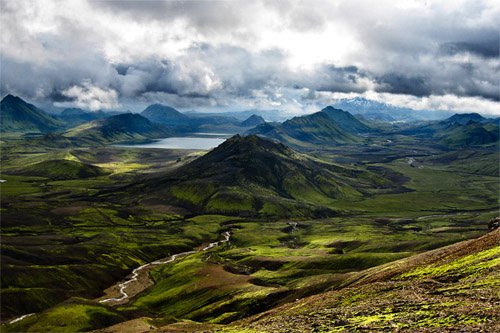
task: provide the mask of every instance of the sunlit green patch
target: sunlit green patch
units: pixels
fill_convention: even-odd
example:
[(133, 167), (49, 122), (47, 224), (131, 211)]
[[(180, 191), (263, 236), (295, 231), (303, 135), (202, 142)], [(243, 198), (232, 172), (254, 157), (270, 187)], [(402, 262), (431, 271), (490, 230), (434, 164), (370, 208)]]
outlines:
[(116, 161), (118, 162), (97, 163), (96, 165), (110, 172), (117, 174), (136, 171), (150, 167), (150, 166), (151, 165), (147, 164), (128, 162), (122, 162)]
[(228, 213), (233, 213), (238, 214), (239, 212), (252, 211), (255, 204), (252, 196), (243, 192), (238, 191), (235, 189), (233, 189), (229, 192), (218, 192), (211, 196), (209, 200), (206, 205), (206, 208), (210, 211), (218, 211)]
[(413, 278), (421, 278), (429, 276), (440, 276), (463, 275), (463, 274), (472, 275), (479, 273), (483, 270), (492, 268), (500, 265), (500, 246), (496, 246), (496, 247), (471, 255), (440, 265), (431, 265), (423, 267), (420, 267), (407, 273), (401, 275), (400, 279)]
[(181, 200), (186, 201), (190, 203), (200, 205), (212, 195), (216, 192), (216, 188), (213, 184), (207, 183), (209, 184), (186, 184), (182, 186), (172, 186), (170, 189), (171, 194), (177, 198)]
[(41, 182), (45, 180), (40, 177), (33, 177), (15, 176), (1, 175), (1, 179), (5, 180), (5, 182), (0, 183), (0, 193), (2, 197), (15, 197), (21, 195), (25, 195), (38, 193), (42, 191), (42, 189), (40, 186)]
[(103, 305), (96, 303), (92, 303), (82, 299), (72, 299), (37, 315), (29, 317), (17, 323), (10, 325), (4, 325), (3, 330), (7, 332), (80, 332), (109, 326), (124, 320), (125, 318), (113, 310)]

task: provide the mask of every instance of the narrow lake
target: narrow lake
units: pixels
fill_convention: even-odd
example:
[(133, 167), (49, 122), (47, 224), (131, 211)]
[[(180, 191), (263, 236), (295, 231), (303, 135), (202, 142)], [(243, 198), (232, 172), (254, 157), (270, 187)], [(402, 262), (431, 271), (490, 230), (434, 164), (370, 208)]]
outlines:
[(216, 147), (222, 143), (226, 140), (226, 138), (214, 137), (170, 137), (168, 138), (160, 139), (150, 143), (145, 144), (123, 145), (116, 145), (121, 147), (138, 148), (182, 149), (190, 149), (209, 150)]

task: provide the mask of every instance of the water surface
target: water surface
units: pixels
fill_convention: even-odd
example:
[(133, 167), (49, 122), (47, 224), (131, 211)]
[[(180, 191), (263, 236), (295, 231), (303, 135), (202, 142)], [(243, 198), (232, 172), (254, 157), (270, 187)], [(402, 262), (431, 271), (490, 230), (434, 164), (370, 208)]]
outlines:
[(190, 149), (205, 150), (209, 150), (216, 147), (222, 143), (227, 139), (223, 138), (203, 137), (171, 137), (169, 138), (160, 139), (150, 143), (144, 144), (120, 145), (120, 147), (139, 148), (149, 148), (172, 149)]

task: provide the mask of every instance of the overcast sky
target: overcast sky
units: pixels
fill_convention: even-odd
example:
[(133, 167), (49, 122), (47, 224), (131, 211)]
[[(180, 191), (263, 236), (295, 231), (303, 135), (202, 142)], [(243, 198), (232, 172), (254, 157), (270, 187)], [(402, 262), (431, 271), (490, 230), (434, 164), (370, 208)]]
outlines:
[(130, 109), (136, 111), (153, 102), (160, 102), (184, 110), (236, 110), (254, 108), (286, 110), (291, 113), (311, 112), (332, 103), (336, 99), (360, 96), (419, 109), (440, 109), (461, 112), (472, 111), (500, 115), (499, 88), (500, 69), (499, 52), (500, 2), (496, 0), (464, 0), (430, 1), (425, 0), (329, 1), (98, 1), (89, 0), (60, 1), (1, 0), (1, 94), (13, 93), (32, 102), (60, 106), (76, 106), (89, 109)]

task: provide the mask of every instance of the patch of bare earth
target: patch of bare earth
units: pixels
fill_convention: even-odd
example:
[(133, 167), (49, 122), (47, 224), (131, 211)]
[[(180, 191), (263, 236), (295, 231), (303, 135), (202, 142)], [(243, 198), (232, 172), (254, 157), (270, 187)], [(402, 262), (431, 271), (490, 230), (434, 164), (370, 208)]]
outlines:
[(106, 328), (93, 331), (91, 332), (98, 333), (136, 333), (149, 332), (155, 330), (155, 326), (149, 323), (152, 318), (142, 317), (120, 323)]

